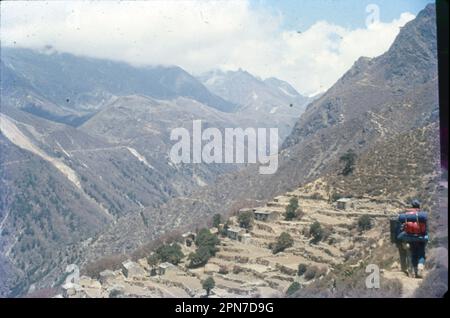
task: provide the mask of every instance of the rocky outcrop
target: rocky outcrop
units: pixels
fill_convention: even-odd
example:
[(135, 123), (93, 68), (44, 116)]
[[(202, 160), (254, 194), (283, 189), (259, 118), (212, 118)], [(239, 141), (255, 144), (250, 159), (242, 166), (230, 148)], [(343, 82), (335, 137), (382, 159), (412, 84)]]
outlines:
[(129, 278), (146, 276), (147, 275), (147, 271), (139, 264), (129, 260), (123, 263), (122, 264), (122, 270), (125, 277)]

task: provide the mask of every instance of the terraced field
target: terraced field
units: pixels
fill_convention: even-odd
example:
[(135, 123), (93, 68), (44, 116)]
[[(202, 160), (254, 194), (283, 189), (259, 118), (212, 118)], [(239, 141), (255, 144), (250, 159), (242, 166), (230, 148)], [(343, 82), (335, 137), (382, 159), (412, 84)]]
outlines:
[[(400, 208), (394, 204), (366, 199), (353, 200), (352, 204), (345, 210), (338, 210), (335, 204), (323, 199), (313, 199), (299, 189), (283, 196), (279, 196), (256, 210), (272, 212), (277, 218), (266, 221), (253, 220), (252, 230), (241, 230), (249, 234), (249, 238), (242, 241), (221, 237), (217, 252), (204, 267), (193, 269), (187, 267), (187, 256), (181, 263), (160, 275), (150, 276), (150, 267), (146, 265), (146, 259), (139, 260), (136, 266), (141, 266), (146, 274), (126, 275), (120, 270), (112, 272), (108, 280), (101, 282), (85, 277), (82, 285), (75, 290), (68, 290), (70, 297), (110, 297), (116, 295), (124, 297), (203, 297), (202, 281), (211, 275), (216, 282), (211, 297), (267, 297), (284, 295), (288, 287), (295, 281), (305, 285), (334, 270), (335, 266), (344, 262), (348, 252), (367, 250), (368, 241), (379, 236), (380, 228), (376, 226), (380, 220), (396, 214)], [(292, 197), (297, 197), (303, 214), (300, 220), (286, 221), (282, 215)], [(294, 241), (293, 246), (273, 255), (270, 246), (283, 231), (289, 233)], [(311, 224), (316, 221), (329, 231), (328, 239), (312, 244), (309, 232)], [(297, 275), (298, 264), (304, 264), (308, 267), (315, 266), (320, 269), (322, 274), (310, 279)], [(369, 215), (375, 225), (371, 230), (361, 233), (354, 229), (360, 215)], [(237, 216), (232, 216), (228, 221), (232, 227), (238, 227)], [(186, 256), (196, 247), (183, 245), (182, 250)]]

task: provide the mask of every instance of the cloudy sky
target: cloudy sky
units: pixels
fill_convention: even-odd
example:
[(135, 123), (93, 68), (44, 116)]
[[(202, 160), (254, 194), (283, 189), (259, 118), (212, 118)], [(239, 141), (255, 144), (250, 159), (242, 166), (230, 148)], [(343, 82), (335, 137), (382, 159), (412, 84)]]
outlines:
[(195, 75), (213, 69), (234, 70), (241, 68), (263, 78), (274, 76), (289, 82), (305, 95), (312, 95), (326, 90), (361, 56), (376, 57), (387, 50), (403, 25), (414, 18), (427, 2), (422, 0), (372, 1), (350, 0), (290, 0), (280, 1), (270, 0), (248, 1), (177, 1), (136, 2), (118, 1), (42, 1), (1, 1), (1, 35), (2, 45), (40, 49), (46, 45), (52, 45), (56, 50), (81, 55), (125, 61), (135, 65), (178, 65)]

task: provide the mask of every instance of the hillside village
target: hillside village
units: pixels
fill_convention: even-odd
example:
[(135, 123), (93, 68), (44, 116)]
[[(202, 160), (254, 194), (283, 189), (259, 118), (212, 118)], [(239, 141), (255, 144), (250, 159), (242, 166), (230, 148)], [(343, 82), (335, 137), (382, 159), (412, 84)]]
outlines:
[[(96, 279), (83, 275), (77, 285), (65, 286), (64, 297), (204, 297), (205, 293), (201, 283), (211, 276), (216, 283), (209, 297), (264, 297), (283, 296), (323, 278), (341, 265), (351, 263), (352, 256), (359, 253), (369, 257), (372, 249), (391, 243), (380, 232), (387, 226), (389, 218), (402, 210), (401, 203), (379, 201), (368, 198), (329, 198), (323, 190), (322, 180), (318, 182), (274, 198), (263, 207), (240, 209), (238, 213), (228, 219), (226, 223), (209, 229), (211, 233), (219, 237), (216, 254), (202, 266), (190, 269), (188, 255), (195, 251), (195, 233), (191, 232), (184, 233), (178, 243), (184, 256), (177, 265), (166, 262), (160, 262), (149, 265), (148, 257), (135, 261), (127, 260), (123, 262), (119, 270), (103, 270)], [(292, 240), (292, 244), (274, 254), (274, 243), (282, 233), (288, 233)], [(401, 278), (406, 274), (399, 272), (398, 263), (394, 263), (380, 270), (386, 278)], [(290, 221), (285, 220), (290, 202), (298, 202), (297, 217)], [(241, 214), (252, 214), (252, 228), (243, 228)], [(317, 240), (312, 232), (312, 225), (318, 222), (322, 231)], [(350, 268), (360, 267), (365, 258), (359, 258), (358, 262), (349, 264)], [(420, 279), (411, 279), (415, 285), (419, 285)], [(360, 220), (370, 219), (367, 224), (361, 224)], [(402, 295), (408, 297), (407, 291)]]

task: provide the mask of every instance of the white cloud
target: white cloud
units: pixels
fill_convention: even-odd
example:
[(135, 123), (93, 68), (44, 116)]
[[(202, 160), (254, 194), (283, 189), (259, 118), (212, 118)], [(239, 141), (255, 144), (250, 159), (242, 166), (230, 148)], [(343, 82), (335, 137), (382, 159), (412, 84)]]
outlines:
[(252, 9), (247, 2), (240, 1), (207, 1), (91, 2), (1, 2), (1, 33), (2, 45), (14, 45), (24, 47), (41, 48), (48, 43), (58, 50), (81, 55), (122, 60), (138, 65), (153, 64), (165, 64), (178, 65), (195, 74), (216, 68), (229, 69), (243, 68), (260, 77), (274, 76), (289, 81), (303, 94), (310, 94), (327, 89), (361, 56), (377, 56), (387, 50), (398, 33), (400, 27), (415, 17), (409, 13), (404, 13), (397, 19), (389, 23), (376, 23), (367, 28), (351, 30), (320, 20), (303, 33), (281, 29), (282, 14)]

